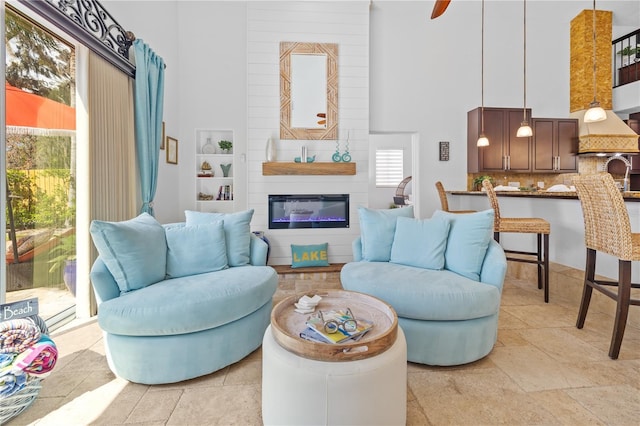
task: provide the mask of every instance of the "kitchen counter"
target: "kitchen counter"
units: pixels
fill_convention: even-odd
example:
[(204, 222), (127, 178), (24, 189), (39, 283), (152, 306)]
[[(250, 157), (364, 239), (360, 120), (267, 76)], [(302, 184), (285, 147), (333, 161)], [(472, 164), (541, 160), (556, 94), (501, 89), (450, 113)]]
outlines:
[[(576, 192), (558, 192), (536, 191), (497, 191), (496, 194), (500, 197), (542, 198), (553, 199), (572, 199), (577, 200), (578, 198)], [(624, 201), (636, 202), (640, 202), (640, 191), (626, 191), (622, 193)], [(485, 191), (447, 191), (448, 194), (453, 195), (465, 195), (486, 196)]]

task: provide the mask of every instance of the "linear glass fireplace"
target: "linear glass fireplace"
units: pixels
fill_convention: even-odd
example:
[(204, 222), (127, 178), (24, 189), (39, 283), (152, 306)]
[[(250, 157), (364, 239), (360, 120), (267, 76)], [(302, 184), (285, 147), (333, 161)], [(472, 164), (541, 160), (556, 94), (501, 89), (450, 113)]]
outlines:
[(349, 228), (349, 194), (301, 194), (299, 195), (269, 195), (269, 229), (306, 228)]

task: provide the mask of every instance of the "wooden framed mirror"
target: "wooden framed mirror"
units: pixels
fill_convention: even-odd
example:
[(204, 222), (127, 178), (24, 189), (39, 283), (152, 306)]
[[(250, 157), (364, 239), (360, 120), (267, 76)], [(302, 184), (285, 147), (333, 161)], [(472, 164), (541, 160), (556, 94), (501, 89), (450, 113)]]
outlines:
[(280, 117), (280, 140), (300, 139), (307, 140), (337, 140), (338, 127), (338, 44), (323, 43), (280, 42), (280, 98), (281, 102)]

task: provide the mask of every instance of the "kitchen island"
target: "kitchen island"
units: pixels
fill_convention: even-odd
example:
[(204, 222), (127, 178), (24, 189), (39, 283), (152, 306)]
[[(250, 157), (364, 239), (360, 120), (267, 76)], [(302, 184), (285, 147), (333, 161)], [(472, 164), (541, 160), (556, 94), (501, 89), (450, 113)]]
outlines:
[[(581, 204), (575, 192), (517, 191), (496, 192), (499, 200), (501, 217), (537, 217), (546, 219), (551, 225), (549, 260), (553, 262), (584, 271), (586, 255), (584, 239), (584, 225)], [(482, 191), (447, 191), (451, 210), (485, 210), (491, 208), (486, 193)], [(506, 249), (531, 251), (536, 249), (535, 235), (517, 234), (501, 234), (501, 243)], [(640, 192), (624, 192), (623, 196), (630, 220), (632, 232), (640, 232)], [(614, 257), (599, 253), (597, 274), (616, 279), (618, 274), (618, 262)], [(632, 280), (636, 282), (640, 281), (640, 263), (635, 261), (632, 265)]]

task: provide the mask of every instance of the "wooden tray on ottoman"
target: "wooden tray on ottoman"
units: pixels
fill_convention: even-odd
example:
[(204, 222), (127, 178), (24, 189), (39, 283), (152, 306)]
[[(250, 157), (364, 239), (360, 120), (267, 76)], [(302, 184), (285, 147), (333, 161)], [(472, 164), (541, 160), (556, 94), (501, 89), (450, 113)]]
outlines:
[[(383, 352), (392, 346), (396, 339), (398, 322), (396, 313), (391, 306), (377, 298), (363, 293), (341, 290), (318, 290), (314, 293), (322, 297), (314, 313), (310, 314), (301, 314), (294, 311), (295, 304), (302, 295), (287, 297), (275, 306), (271, 314), (271, 327), (275, 340), (284, 348), (300, 356), (315, 360), (336, 362), (341, 361), (352, 361), (371, 357)], [(300, 338), (298, 334), (306, 328), (305, 323), (309, 316), (316, 314), (318, 310), (345, 309), (349, 307), (356, 319), (361, 318), (374, 322), (374, 327), (358, 341), (334, 344), (313, 342)]]

